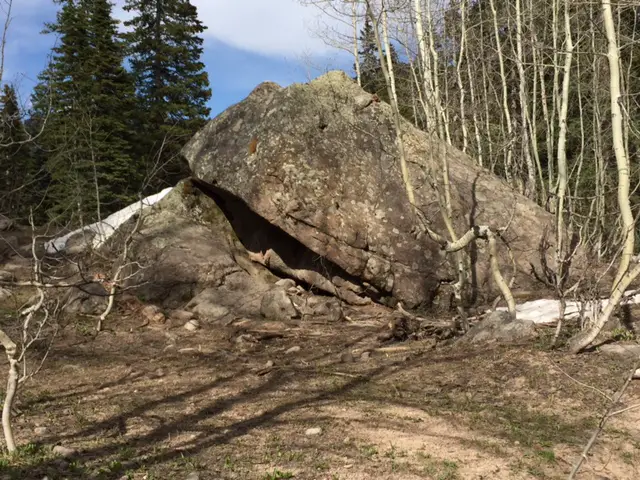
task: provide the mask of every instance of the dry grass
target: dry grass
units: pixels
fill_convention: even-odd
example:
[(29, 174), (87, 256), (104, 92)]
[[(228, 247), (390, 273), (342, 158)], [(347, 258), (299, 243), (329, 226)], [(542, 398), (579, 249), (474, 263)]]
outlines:
[[(64, 330), (44, 371), (21, 392), (15, 432), (22, 446), (17, 458), (0, 457), (0, 479), (133, 479), (180, 479), (197, 470), (201, 479), (327, 479), (354, 480), (377, 479), (564, 479), (604, 408), (626, 373), (630, 363), (593, 352), (578, 357), (533, 345), (469, 349), (452, 345), (435, 348), (431, 342), (409, 342), (401, 349), (377, 351), (376, 336), (384, 322), (373, 316), (337, 325), (291, 324), (284, 337), (256, 343), (237, 343), (231, 328), (211, 324), (194, 333), (181, 329), (135, 329), (139, 320), (112, 317), (111, 329), (94, 338), (80, 320)], [(579, 478), (640, 479), (639, 410), (632, 410), (610, 423)], [(57, 444), (76, 448), (77, 456), (66, 459), (54, 456), (51, 448)], [(624, 402), (629, 405), (640, 400), (640, 386), (633, 384)], [(340, 358), (346, 350), (354, 351), (355, 362), (343, 363)], [(263, 376), (256, 373), (271, 359), (275, 367)], [(311, 436), (304, 434), (309, 427), (320, 427), (323, 433)], [(294, 344), (302, 348), (298, 353), (284, 354)], [(369, 360), (360, 360), (360, 352), (372, 351)], [(47, 428), (40, 437), (33, 432), (37, 426)]]

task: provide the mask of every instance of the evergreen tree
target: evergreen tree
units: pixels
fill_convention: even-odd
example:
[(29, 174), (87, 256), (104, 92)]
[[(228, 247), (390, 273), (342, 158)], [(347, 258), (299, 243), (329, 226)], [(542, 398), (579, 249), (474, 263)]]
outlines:
[[(385, 79), (380, 64), (380, 59), (376, 41), (374, 28), (368, 16), (359, 34), (359, 54), (362, 88), (369, 93), (375, 94), (384, 101), (390, 102)], [(397, 51), (392, 43), (390, 46), (390, 54), (393, 67), (400, 110), (401, 114), (408, 118), (412, 118), (412, 85), (413, 79), (409, 65), (400, 61)]]
[(25, 141), (28, 137), (22, 119), (22, 113), (18, 103), (17, 93), (13, 85), (5, 84), (0, 95), (0, 212), (12, 217), (22, 219), (27, 214), (33, 189), (34, 165), (29, 146)]
[(34, 107), (33, 124), (47, 123), (39, 142), (40, 153), (46, 157), (46, 165), (51, 181), (49, 196), (49, 215), (66, 220), (71, 219), (86, 223), (122, 207), (132, 200), (138, 185), (137, 167), (130, 156), (132, 143), (130, 119), (135, 110), (133, 80), (123, 67), (124, 49), (117, 37), (117, 22), (111, 17), (112, 5), (108, 0), (56, 0), (62, 6), (55, 23), (48, 24), (44, 33), (56, 33), (59, 37), (58, 44), (53, 48), (51, 65), (39, 76), (40, 82), (34, 92), (33, 101)]
[(125, 36), (129, 47), (131, 70), (134, 76), (140, 108), (143, 116), (138, 123), (140, 137), (145, 139), (140, 145), (149, 161), (148, 174), (156, 161), (164, 167), (158, 181), (151, 185), (157, 189), (162, 182), (171, 184), (188, 174), (188, 168), (178, 158), (178, 151), (186, 141), (203, 126), (211, 110), (206, 105), (211, 96), (208, 76), (200, 59), (203, 51), (201, 34), (206, 28), (198, 19), (196, 7), (187, 0), (127, 0), (125, 10), (134, 13), (134, 17), (124, 24), (133, 30)]
[(359, 52), (360, 66), (362, 86), (364, 90), (376, 94), (379, 89), (379, 78), (381, 74), (377, 48), (373, 26), (369, 18), (367, 17), (363, 27), (360, 32), (359, 39)]
[(110, 211), (121, 208), (133, 200), (140, 187), (140, 166), (134, 161), (133, 146), (136, 141), (133, 120), (136, 113), (135, 89), (132, 76), (124, 69), (125, 49), (124, 44), (118, 37), (118, 21), (112, 17), (112, 3), (108, 0), (87, 0), (89, 8), (89, 45), (91, 54), (87, 60), (86, 67), (92, 80), (89, 92), (88, 119), (90, 121), (89, 140), (98, 177), (98, 184), (103, 187), (100, 192), (101, 203)]

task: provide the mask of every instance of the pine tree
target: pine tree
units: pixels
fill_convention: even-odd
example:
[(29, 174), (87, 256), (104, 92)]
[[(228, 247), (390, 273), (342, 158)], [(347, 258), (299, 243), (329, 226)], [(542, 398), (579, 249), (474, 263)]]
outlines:
[(87, 0), (89, 8), (89, 46), (92, 53), (87, 60), (86, 67), (92, 78), (89, 94), (90, 103), (88, 108), (90, 127), (88, 140), (98, 177), (99, 193), (102, 205), (109, 211), (121, 208), (133, 200), (140, 187), (140, 169), (134, 160), (133, 147), (136, 140), (133, 130), (133, 119), (136, 112), (135, 89), (132, 76), (124, 69), (125, 46), (118, 36), (118, 22), (112, 16), (112, 3), (108, 0)]
[(134, 88), (132, 79), (124, 68), (124, 49), (117, 37), (117, 22), (111, 17), (112, 5), (108, 0), (56, 0), (62, 7), (58, 13), (56, 22), (48, 25), (44, 33), (56, 33), (60, 38), (54, 49), (50, 65), (39, 77), (40, 81), (33, 94), (33, 123), (47, 122), (39, 143), (40, 151), (46, 158), (46, 165), (51, 181), (49, 192), (49, 215), (60, 219), (86, 223), (122, 207), (132, 200), (139, 183), (136, 173), (138, 169), (130, 154), (134, 140), (131, 136), (131, 118), (135, 111)]
[[(380, 64), (380, 58), (375, 37), (375, 30), (368, 16), (359, 34), (359, 53), (362, 88), (369, 93), (375, 94), (384, 101), (389, 102), (389, 98), (385, 79)], [(391, 60), (393, 65), (400, 110), (405, 117), (412, 118), (411, 100), (412, 96), (411, 86), (413, 81), (409, 65), (400, 61), (398, 53), (392, 43), (390, 49)]]
[(201, 35), (206, 28), (198, 19), (196, 7), (187, 0), (127, 0), (125, 10), (134, 13), (134, 17), (124, 24), (133, 30), (125, 36), (129, 46), (131, 70), (135, 78), (138, 100), (143, 117), (139, 121), (139, 134), (147, 141), (140, 144), (149, 160), (148, 175), (156, 161), (163, 166), (159, 181), (152, 184), (155, 189), (163, 183), (171, 184), (188, 174), (188, 168), (178, 158), (179, 148), (203, 126), (211, 110), (206, 105), (211, 96), (208, 76), (200, 59), (203, 51)]
[(381, 73), (377, 48), (373, 26), (369, 18), (367, 17), (363, 27), (360, 32), (359, 41), (360, 50), (359, 51), (361, 77), (363, 89), (371, 93), (377, 93), (381, 86), (379, 84)]
[(28, 208), (30, 204), (30, 198), (33, 193), (33, 187), (34, 165), (29, 146), (25, 141), (28, 139), (22, 119), (22, 115), (15, 88), (9, 84), (4, 84), (0, 99), (0, 212), (22, 220), (28, 212)]

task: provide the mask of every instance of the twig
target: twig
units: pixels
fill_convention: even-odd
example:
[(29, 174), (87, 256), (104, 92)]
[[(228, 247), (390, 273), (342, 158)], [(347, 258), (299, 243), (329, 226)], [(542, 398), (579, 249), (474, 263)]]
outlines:
[(607, 421), (612, 417), (631, 409), (631, 407), (616, 411), (613, 410), (624, 394), (634, 376), (637, 369), (640, 368), (640, 357), (635, 364), (623, 385), (614, 396), (611, 404), (601, 419), (596, 430), (593, 433), (576, 464), (570, 474), (567, 480), (573, 480), (575, 477), (584, 461), (587, 460), (587, 455), (595, 443), (597, 438), (604, 428)]
[(581, 382), (570, 375), (563, 370), (557, 365), (551, 361), (549, 363), (563, 374), (576, 383), (586, 388), (588, 388), (596, 392), (608, 400), (612, 402), (612, 398), (605, 393), (599, 389), (593, 386)]

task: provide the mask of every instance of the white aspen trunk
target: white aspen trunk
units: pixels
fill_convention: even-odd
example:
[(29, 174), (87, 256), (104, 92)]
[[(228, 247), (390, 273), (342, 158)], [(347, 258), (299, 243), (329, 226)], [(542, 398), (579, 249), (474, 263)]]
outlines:
[(391, 54), (391, 49), (388, 31), (388, 18), (387, 11), (383, 3), (382, 18), (383, 42), (384, 42), (385, 54), (386, 61), (389, 74), (389, 80), (392, 94), (395, 104), (398, 105), (398, 99), (395, 81), (395, 74)]
[(505, 163), (505, 175), (507, 180), (510, 185), (514, 186), (513, 169), (513, 150), (512, 146), (513, 136), (513, 129), (511, 116), (508, 101), (508, 91), (504, 61), (499, 34), (497, 11), (495, 5), (495, 0), (490, 0), (490, 6), (492, 13), (494, 32), (494, 36), (499, 64), (500, 76), (502, 91), (502, 106), (507, 130), (505, 139), (507, 147)]
[[(480, 54), (482, 61), (482, 81), (484, 104), (485, 133), (487, 138), (489, 166), (490, 172), (495, 173), (495, 163), (493, 149), (493, 141), (491, 129), (491, 120), (489, 102), (488, 76), (486, 62), (486, 56), (483, 39), (484, 37), (484, 33), (483, 22), (481, 22), (479, 27), (480, 29)], [(482, 16), (482, 2), (480, 2), (479, 7)]]
[(568, 344), (572, 352), (579, 352), (593, 342), (620, 303), (624, 292), (640, 273), (640, 264), (636, 265), (634, 269), (630, 270), (630, 266), (635, 245), (634, 220), (629, 197), (630, 184), (629, 163), (624, 143), (622, 111), (619, 104), (621, 100), (620, 81), (620, 66), (618, 42), (610, 0), (601, 0), (602, 13), (608, 47), (607, 56), (609, 68), (610, 101), (612, 138), (618, 173), (618, 205), (621, 217), (623, 240), (623, 249), (609, 302), (604, 310), (592, 324), (589, 328), (572, 338)]
[(7, 42), (7, 35), (12, 18), (11, 16), (13, 0), (5, 0), (4, 5), (3, 12), (5, 13), (5, 17), (2, 30), (2, 37), (0, 41), (0, 84), (2, 83), (4, 70), (5, 58), (5, 54)]
[[(596, 46), (596, 34), (594, 23), (590, 21), (591, 49), (593, 58), (591, 63), (592, 69), (592, 91), (595, 97), (593, 103), (592, 122), (594, 149), (596, 178), (595, 189), (596, 200), (595, 213), (596, 217), (595, 221), (596, 227), (596, 243), (598, 258), (601, 259), (605, 252), (604, 243), (605, 221), (606, 208), (605, 189), (605, 178), (604, 157), (602, 149), (602, 125), (597, 91), (600, 92), (599, 71), (598, 65), (599, 61), (599, 57)], [(589, 8), (590, 12), (590, 19), (595, 17), (594, 5), (590, 4)]]
[[(624, 125), (625, 151), (630, 152), (629, 142), (632, 125), (629, 115), (631, 104), (630, 99), (635, 92), (631, 92), (632, 73), (633, 69), (638, 66), (634, 62), (634, 57), (635, 49), (631, 48), (629, 52), (629, 58), (624, 81), (624, 90), (623, 105), (625, 110), (624, 119)], [(638, 15), (634, 15), (634, 23), (629, 44), (633, 45), (637, 43), (636, 33), (637, 29)], [(617, 8), (619, 17), (619, 21), (621, 21), (621, 9), (619, 5)], [(622, 48), (622, 46), (619, 42), (619, 47)]]
[[(380, 57), (380, 64), (387, 88), (393, 113), (394, 125), (396, 132), (396, 143), (398, 150), (403, 181), (409, 202), (415, 214), (416, 203), (415, 202), (415, 196), (407, 165), (406, 157), (402, 135), (399, 107), (396, 97), (391, 87), (392, 82), (390, 77), (394, 72), (388, 70), (387, 66), (390, 62), (385, 61), (383, 44), (380, 38), (379, 31), (379, 23), (374, 14), (370, 0), (365, 0), (368, 15), (372, 23), (374, 29), (376, 44)], [(387, 55), (391, 54), (387, 49)], [(382, 7), (384, 10), (384, 3)]]
[[(530, 118), (527, 91), (527, 81), (524, 69), (523, 34), (522, 21), (523, 17), (521, 5), (521, 0), (515, 0), (516, 14), (516, 62), (519, 79), (519, 96), (521, 115), (522, 152), (527, 170), (527, 180), (525, 184), (525, 195), (533, 199), (537, 199), (537, 188), (536, 175), (537, 171), (532, 157), (529, 133)], [(542, 177), (542, 173), (540, 168), (540, 177)]]
[(433, 76), (431, 65), (427, 50), (427, 44), (425, 38), (426, 35), (423, 27), (422, 16), (422, 0), (414, 0), (413, 9), (414, 7), (415, 29), (418, 43), (420, 63), (422, 72), (422, 90), (426, 104), (425, 113), (427, 125), (426, 132), (433, 133), (437, 133), (437, 127), (435, 106)]
[(619, 282), (628, 270), (635, 245), (634, 218), (629, 199), (630, 185), (630, 166), (624, 141), (623, 126), (623, 113), (620, 105), (621, 99), (619, 49), (610, 0), (601, 0), (603, 19), (608, 44), (607, 55), (609, 70), (610, 99), (612, 138), (618, 173), (618, 203), (623, 232), (623, 249), (614, 286)]
[[(559, 95), (559, 83), (560, 67), (558, 62), (559, 48), (558, 33), (559, 35), (559, 22), (558, 18), (559, 0), (552, 0), (552, 34), (553, 56), (553, 70), (552, 101), (549, 128), (549, 134), (551, 138), (555, 138), (555, 125), (558, 99)], [(549, 190), (552, 194), (556, 192), (556, 181), (553, 169), (549, 169)], [(555, 158), (552, 153), (548, 160)], [(553, 162), (549, 161), (549, 165), (553, 165)], [(555, 211), (554, 207), (551, 211)]]
[(358, 0), (352, 0), (352, 8), (351, 15), (352, 19), (353, 37), (353, 51), (355, 66), (356, 77), (358, 85), (362, 87), (361, 71), (359, 62), (358, 33), (358, 27), (357, 8)]
[[(469, 49), (466, 49), (465, 54), (467, 66), (467, 73), (469, 88), (472, 111), (472, 118), (476, 143), (476, 157), (479, 167), (484, 165), (482, 141), (481, 128), (480, 121), (478, 117), (478, 108), (476, 95), (474, 85), (475, 81), (471, 71), (471, 68), (469, 60)], [(489, 132), (485, 133), (488, 137)]]
[[(576, 86), (578, 103), (578, 108), (580, 123), (580, 135), (581, 141), (580, 146), (580, 150), (578, 154), (578, 164), (575, 175), (575, 178), (572, 179), (574, 187), (573, 186), (574, 196), (577, 196), (580, 191), (580, 184), (581, 182), (585, 156), (586, 137), (584, 117), (583, 96), (583, 91), (581, 82), (576, 82)], [(582, 78), (582, 65), (580, 61), (581, 55), (576, 55), (576, 68), (577, 78)], [(572, 204), (570, 202), (568, 211), (570, 216), (574, 211)]]
[(456, 67), (456, 76), (459, 93), (459, 98), (460, 118), (463, 141), (462, 146), (463, 153), (467, 153), (468, 147), (468, 131), (466, 119), (465, 102), (466, 90), (462, 78), (462, 66), (465, 56), (466, 32), (466, 9), (467, 5), (465, 0), (460, 0), (459, 10), (460, 14), (460, 29), (459, 52)]
[(538, 61), (535, 43), (535, 34), (532, 40), (532, 65), (533, 70), (532, 75), (532, 91), (531, 98), (533, 99), (532, 103), (531, 120), (529, 124), (532, 151), (539, 176), (540, 186), (540, 194), (538, 200), (539, 205), (545, 206), (547, 199), (547, 194), (546, 183), (543, 172), (538, 145), (538, 127), (539, 111), (537, 107), (538, 90), (539, 86), (538, 79)]
[(440, 138), (445, 140), (451, 146), (451, 139), (449, 127), (446, 117), (446, 113), (442, 103), (442, 98), (440, 90), (438, 73), (439, 65), (439, 55), (435, 44), (433, 18), (432, 17), (432, 7), (431, 0), (427, 0), (426, 14), (429, 39), (429, 49), (431, 56), (431, 72), (433, 80), (433, 92), (436, 108), (438, 115), (439, 134)]
[(2, 412), (2, 424), (3, 432), (8, 452), (13, 454), (16, 450), (16, 446), (15, 439), (12, 428), (12, 414), (11, 412), (18, 385), (19, 376), (18, 372), (17, 347), (15, 343), (4, 331), (0, 330), (0, 344), (4, 347), (7, 357), (9, 365), (7, 383)]
[(564, 286), (566, 257), (571, 254), (565, 244), (565, 232), (566, 228), (564, 220), (565, 212), (565, 201), (568, 179), (566, 147), (568, 104), (571, 84), (571, 67), (573, 55), (573, 43), (571, 34), (569, 10), (569, 0), (565, 0), (564, 18), (565, 36), (564, 48), (565, 58), (563, 72), (562, 95), (560, 101), (558, 146), (557, 151), (557, 166), (558, 180), (556, 210), (556, 241), (555, 264), (556, 268), (555, 281), (556, 292), (561, 304), (558, 322), (554, 338), (554, 344), (560, 333), (564, 316)]

